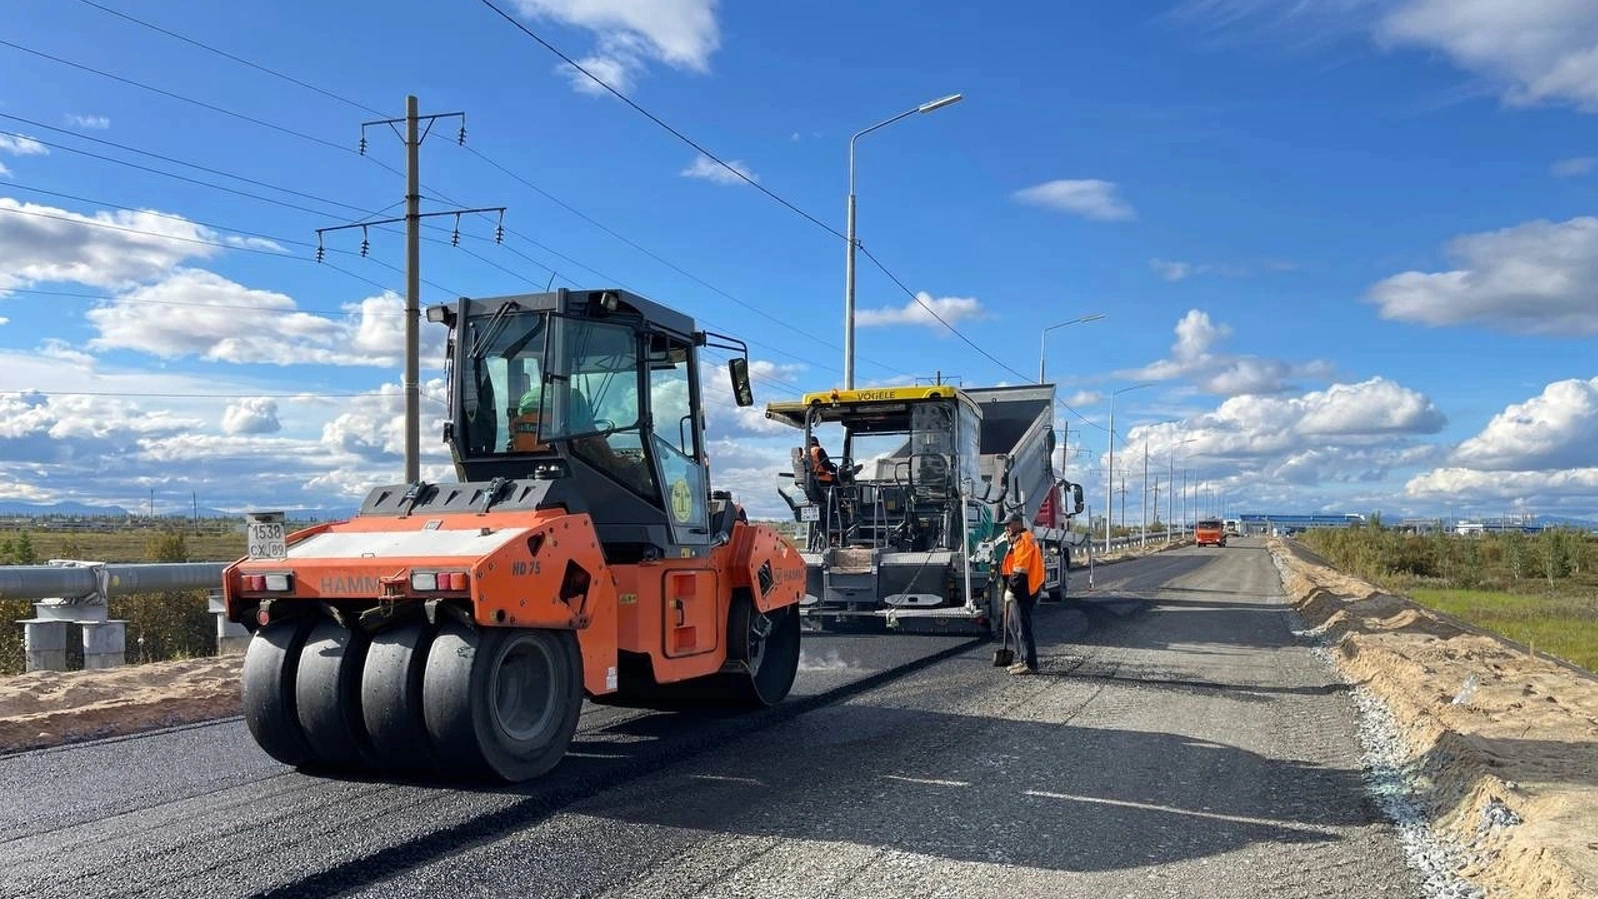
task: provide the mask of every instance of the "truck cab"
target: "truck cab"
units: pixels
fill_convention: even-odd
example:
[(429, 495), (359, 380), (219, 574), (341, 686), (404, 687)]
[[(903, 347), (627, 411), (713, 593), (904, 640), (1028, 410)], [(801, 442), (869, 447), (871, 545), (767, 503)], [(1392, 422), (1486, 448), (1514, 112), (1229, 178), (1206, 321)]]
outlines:
[(1195, 526), (1195, 545), (1225, 547), (1227, 536), (1220, 519), (1207, 518), (1198, 520)]

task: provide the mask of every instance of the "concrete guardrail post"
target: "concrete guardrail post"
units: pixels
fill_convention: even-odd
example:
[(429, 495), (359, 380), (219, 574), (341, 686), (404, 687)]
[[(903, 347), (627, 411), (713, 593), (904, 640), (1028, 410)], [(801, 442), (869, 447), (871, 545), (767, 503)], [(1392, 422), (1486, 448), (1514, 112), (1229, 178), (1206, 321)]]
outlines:
[(218, 655), (245, 652), (250, 639), (250, 633), (243, 625), (229, 620), (226, 616), (226, 612), (220, 591), (212, 590), (208, 597), (208, 608), (216, 617), (216, 638)]
[(69, 621), (35, 618), (20, 621), (24, 628), (25, 670), (30, 673), (36, 671), (65, 671), (67, 667), (66, 648)]

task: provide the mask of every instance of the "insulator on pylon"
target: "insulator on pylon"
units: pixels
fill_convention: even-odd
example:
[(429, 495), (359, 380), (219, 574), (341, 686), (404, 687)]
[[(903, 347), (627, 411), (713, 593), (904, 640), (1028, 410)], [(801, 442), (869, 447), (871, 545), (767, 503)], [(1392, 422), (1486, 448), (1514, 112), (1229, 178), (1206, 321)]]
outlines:
[(363, 133), (359, 141), (359, 154), (364, 156), (367, 148), (367, 140)]
[(460, 238), (460, 233), (457, 227), (452, 234), (452, 246), (458, 247)]
[(496, 243), (502, 243), (505, 230), (502, 225), (496, 226), (495, 239)]
[(323, 262), (325, 251), (323, 246), (319, 244), (316, 248), (315, 260), (319, 263)]
[(458, 145), (464, 145), (466, 138), (466, 129), (463, 123), (459, 130), (458, 137)]

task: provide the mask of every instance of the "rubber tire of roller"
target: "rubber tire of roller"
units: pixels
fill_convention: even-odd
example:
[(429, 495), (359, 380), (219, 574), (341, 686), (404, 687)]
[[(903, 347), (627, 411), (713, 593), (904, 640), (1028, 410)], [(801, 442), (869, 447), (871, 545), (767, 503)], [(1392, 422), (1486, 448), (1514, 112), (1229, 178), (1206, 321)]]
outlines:
[(364, 727), (377, 763), (386, 769), (411, 773), (437, 770), (436, 760), (429, 741), (423, 710), (423, 682), (434, 632), (423, 621), (413, 621), (387, 628), (374, 635), (368, 648), (362, 674), (360, 703)]
[[(429, 650), (423, 685), (423, 711), (429, 737), (442, 770), (451, 776), (519, 782), (537, 777), (557, 766), (573, 737), (582, 706), (583, 684), (581, 657), (574, 632), (564, 631), (492, 627), (473, 629), (451, 620), (442, 626)], [(496, 676), (513, 677), (516, 671), (499, 672), (503, 661), (523, 652), (536, 653), (542, 661), (543, 676), (518, 684), (542, 692), (546, 706), (532, 733), (511, 734), (499, 710), (499, 689), (516, 691), (517, 683)]]
[(368, 641), (364, 632), (347, 628), (332, 619), (317, 620), (300, 655), (296, 686), (297, 713), (301, 728), (314, 756), (313, 766), (344, 768), (357, 765), (370, 756), (360, 709), (361, 681)]
[(243, 716), (247, 726), (258, 745), (272, 758), (283, 764), (297, 767), (311, 762), (315, 756), (300, 727), (296, 707), (296, 678), (301, 651), (315, 621), (306, 617), (292, 617), (273, 622), (255, 632), (248, 643), (241, 673), (241, 693)]

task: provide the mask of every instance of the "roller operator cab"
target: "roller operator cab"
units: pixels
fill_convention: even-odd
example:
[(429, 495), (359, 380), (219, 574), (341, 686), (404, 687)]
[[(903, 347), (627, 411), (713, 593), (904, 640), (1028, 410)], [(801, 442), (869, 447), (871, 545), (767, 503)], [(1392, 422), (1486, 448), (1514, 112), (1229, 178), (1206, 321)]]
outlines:
[[(750, 523), (728, 494), (711, 490), (704, 440), (706, 393), (743, 407), (753, 404), (743, 343), (696, 330), (691, 318), (625, 291), (562, 291), (474, 300), (427, 309), (428, 321), (448, 326), (449, 416), (444, 428), (459, 482), (390, 485), (373, 489), (353, 519), (300, 531), (230, 566), (223, 577), (227, 616), (253, 630), (243, 670), (244, 713), (251, 732), (264, 750), (283, 763), (326, 770), (388, 771), (520, 781), (545, 773), (565, 755), (584, 699), (620, 705), (757, 707), (781, 702), (796, 678), (805, 569), (797, 550), (772, 528)], [(730, 389), (700, 358), (705, 347), (730, 351)]]

